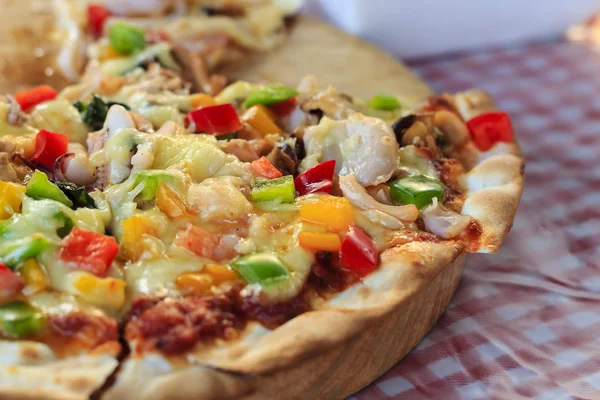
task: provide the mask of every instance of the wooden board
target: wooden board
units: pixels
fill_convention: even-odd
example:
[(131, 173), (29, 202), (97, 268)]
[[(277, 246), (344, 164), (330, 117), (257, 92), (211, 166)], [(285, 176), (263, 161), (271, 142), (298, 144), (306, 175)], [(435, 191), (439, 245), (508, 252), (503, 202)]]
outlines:
[(341, 91), (364, 98), (368, 98), (379, 92), (397, 94), (410, 100), (422, 99), (431, 93), (430, 89), (404, 65), (382, 51), (371, 45), (322, 22), (307, 18), (299, 18), (286, 45), (268, 56), (257, 54), (248, 61), (223, 71), (235, 78), (257, 81), (278, 81), (294, 86), (305, 76), (310, 73), (316, 75), (324, 86), (332, 84)]
[[(405, 356), (427, 333), (445, 310), (459, 282), (465, 257), (463, 254), (444, 269), (420, 294), (392, 312), (371, 328), (342, 345), (308, 359), (304, 362), (275, 375), (258, 377), (253, 386), (262, 388), (257, 392), (244, 398), (250, 400), (262, 398), (301, 399), (341, 399), (363, 388), (385, 372)], [(380, 92), (399, 94), (410, 102), (430, 95), (430, 89), (403, 65), (378, 49), (325, 24), (311, 19), (302, 18), (296, 23), (288, 45), (270, 55), (256, 55), (246, 62), (224, 71), (235, 78), (251, 80), (276, 81), (294, 85), (307, 73), (314, 73), (323, 84), (333, 84), (342, 91), (366, 98)], [(50, 60), (57, 50), (48, 33), (52, 30), (50, 0), (0, 0), (3, 23), (0, 28), (0, 68), (0, 92), (11, 92), (23, 87), (46, 83), (60, 86), (65, 82), (51, 73)]]

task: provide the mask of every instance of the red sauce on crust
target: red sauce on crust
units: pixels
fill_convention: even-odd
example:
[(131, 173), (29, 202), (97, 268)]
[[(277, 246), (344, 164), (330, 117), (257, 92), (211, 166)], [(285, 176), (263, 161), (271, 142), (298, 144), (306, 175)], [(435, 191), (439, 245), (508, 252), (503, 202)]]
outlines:
[(199, 342), (220, 339), (228, 340), (236, 338), (241, 330), (245, 327), (248, 320), (258, 321), (268, 328), (274, 328), (310, 310), (309, 294), (306, 290), (292, 300), (274, 304), (263, 304), (258, 297), (241, 296), (241, 286), (237, 285), (225, 289), (222, 293), (206, 295), (196, 295), (174, 298), (155, 297), (149, 296), (138, 298), (133, 302), (131, 310), (126, 318), (125, 337), (130, 341), (134, 340), (138, 342), (138, 351), (157, 349), (168, 354), (177, 354), (191, 349)]
[(339, 254), (322, 251), (316, 253), (316, 261), (311, 269), (311, 273), (309, 277), (309, 285), (314, 288), (321, 295), (325, 295), (331, 292), (341, 292), (354, 283), (356, 283), (359, 279), (355, 274), (350, 271), (344, 270), (339, 267)]
[(53, 315), (49, 317), (48, 322), (49, 333), (45, 334), (42, 341), (50, 345), (58, 354), (65, 355), (82, 350), (91, 350), (110, 343), (112, 347), (116, 348), (115, 352), (118, 353), (120, 349), (118, 343), (119, 335), (117, 321), (109, 317), (81, 312), (74, 312), (64, 315)]
[(472, 218), (471, 221), (465, 230), (463, 234), (464, 237), (467, 242), (467, 247), (469, 251), (474, 252), (478, 250), (481, 244), (481, 238), (483, 231), (483, 229), (478, 221)]
[(129, 340), (138, 340), (142, 348), (155, 348), (166, 353), (178, 353), (191, 349), (199, 340), (216, 339), (230, 339), (237, 336), (237, 332), (245, 326), (245, 317), (238, 312), (238, 297), (239, 289), (232, 288), (216, 295), (204, 296), (193, 296), (174, 298), (162, 298), (142, 297), (133, 302), (132, 309), (127, 317), (126, 336)]
[(258, 321), (268, 328), (273, 329), (306, 312), (311, 309), (307, 292), (303, 292), (291, 300), (284, 302), (272, 304), (264, 304), (260, 303), (259, 299), (252, 297), (246, 297), (242, 299), (240, 310), (244, 316), (252, 320)]
[(447, 202), (460, 202), (461, 206), (464, 199), (464, 195), (460, 189), (458, 178), (465, 172), (461, 162), (457, 159), (449, 158), (438, 160), (432, 160), (432, 164), (440, 176), (440, 179), (446, 187), (444, 199)]

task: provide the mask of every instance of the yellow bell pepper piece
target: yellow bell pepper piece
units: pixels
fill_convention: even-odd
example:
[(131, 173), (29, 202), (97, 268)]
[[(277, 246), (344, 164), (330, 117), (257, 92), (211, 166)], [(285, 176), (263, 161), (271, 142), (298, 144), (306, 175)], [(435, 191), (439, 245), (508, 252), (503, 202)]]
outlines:
[(22, 185), (17, 184), (10, 182), (6, 182), (0, 181), (0, 220), (10, 218), (15, 213), (19, 211), (26, 188)]
[(300, 206), (300, 215), (304, 220), (315, 223), (325, 225), (329, 230), (336, 231), (341, 231), (347, 229), (354, 219), (352, 208), (349, 201), (344, 198), (325, 195), (320, 197), (316, 203), (308, 203)]
[(242, 116), (242, 120), (250, 125), (263, 136), (269, 134), (282, 133), (282, 130), (275, 124), (274, 119), (274, 115), (267, 108), (262, 105), (255, 105), (248, 109)]
[(214, 283), (213, 278), (209, 275), (205, 273), (197, 272), (186, 272), (181, 274), (177, 277), (175, 281), (176, 285), (183, 289), (190, 290), (201, 294), (209, 292)]
[(74, 287), (82, 298), (86, 301), (97, 306), (104, 307), (116, 310), (120, 309), (123, 305), (125, 301), (125, 292), (126, 282), (123, 280), (109, 277), (107, 278), (100, 278), (92, 275), (82, 274), (75, 279)]
[(336, 252), (341, 249), (341, 241), (339, 236), (335, 233), (309, 232), (301, 232), (299, 235), (299, 242), (300, 246), (306, 249), (320, 251), (325, 251)]
[(213, 106), (218, 104), (217, 103), (213, 97), (207, 94), (195, 94), (190, 96), (190, 102), (191, 106), (195, 109), (199, 107)]
[(178, 217), (185, 216), (188, 214), (185, 206), (179, 196), (170, 188), (166, 184), (161, 184), (157, 190), (156, 197), (155, 201), (158, 208), (170, 218), (174, 219)]
[(28, 294), (33, 294), (43, 290), (48, 286), (48, 280), (45, 272), (38, 264), (35, 259), (27, 259), (19, 269), (19, 273), (21, 277), (24, 281), (26, 285), (24, 292)]
[(120, 243), (123, 254), (128, 260), (136, 261), (141, 257), (145, 249), (142, 239), (144, 235), (156, 236), (158, 234), (156, 229), (146, 217), (140, 215), (136, 215), (127, 219), (121, 223), (123, 230)]
[(123, 54), (119, 53), (112, 45), (108, 44), (103, 46), (99, 49), (98, 58), (101, 61), (106, 61), (111, 59), (120, 58), (124, 57)]
[(206, 264), (202, 271), (210, 276), (215, 284), (219, 284), (223, 282), (229, 281), (233, 281), (239, 279), (239, 275), (233, 270), (225, 266), (217, 264)]

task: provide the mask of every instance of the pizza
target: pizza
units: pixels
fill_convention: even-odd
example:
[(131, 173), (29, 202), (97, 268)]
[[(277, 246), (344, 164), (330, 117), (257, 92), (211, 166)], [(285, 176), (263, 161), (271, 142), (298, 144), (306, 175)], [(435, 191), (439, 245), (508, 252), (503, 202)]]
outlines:
[[(295, 88), (278, 83), (234, 81), (219, 89), (194, 91), (182, 75), (191, 66), (172, 57), (176, 44), (170, 33), (149, 40), (145, 30), (129, 19), (92, 32), (101, 36), (89, 44), (86, 71), (78, 82), (60, 91), (45, 85), (0, 98), (0, 397), (15, 399), (175, 399), (273, 397), (256, 377), (269, 377), (352, 337), (425, 287), (438, 273), (466, 252), (497, 253), (511, 226), (523, 188), (524, 164), (509, 116), (496, 108), (488, 93), (481, 91), (434, 95), (413, 104), (402, 104), (394, 94), (375, 94), (366, 100), (324, 85), (309, 74)], [(160, 15), (166, 27), (184, 17)], [(155, 18), (147, 9), (126, 18)], [(140, 56), (159, 45), (151, 57)], [(114, 57), (99, 56), (104, 51), (117, 53)], [(140, 6), (168, 2), (138, 2)]]
[[(222, 90), (227, 78), (214, 73), (218, 68), (241, 62), (251, 53), (265, 53), (281, 45), (287, 36), (289, 23), (301, 4), (299, 0), (168, 0), (136, 1), (108, 0), (96, 1), (57, 0), (56, 12), (59, 28), (57, 34), (62, 49), (57, 57), (58, 70), (66, 77), (74, 81), (79, 80), (82, 69), (92, 74), (96, 73), (97, 61), (113, 60), (102, 63), (104, 71), (110, 75), (119, 75), (146, 61), (157, 59), (162, 65), (177, 69), (197, 91), (215, 94)], [(127, 35), (127, 31), (118, 26), (136, 27), (144, 32), (145, 40), (137, 39), (119, 40), (120, 36)], [(143, 45), (145, 51), (136, 51)], [(165, 43), (168, 39), (168, 49)]]

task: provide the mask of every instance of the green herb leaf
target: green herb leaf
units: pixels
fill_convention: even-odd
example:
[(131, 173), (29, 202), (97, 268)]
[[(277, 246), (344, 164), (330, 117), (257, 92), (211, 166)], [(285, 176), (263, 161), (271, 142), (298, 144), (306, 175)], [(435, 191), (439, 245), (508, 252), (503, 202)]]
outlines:
[(74, 184), (69, 182), (56, 182), (56, 184), (63, 193), (71, 200), (73, 204), (73, 208), (78, 208), (82, 207), (95, 209), (96, 207), (93, 198), (89, 195), (85, 189)]
[(106, 103), (98, 96), (94, 95), (91, 101), (87, 106), (83, 115), (83, 121), (93, 130), (98, 130), (102, 129), (105, 120), (108, 112), (108, 107)]
[(62, 212), (58, 212), (55, 216), (59, 221), (63, 223), (63, 226), (57, 229), (57, 233), (59, 237), (63, 238), (67, 236), (75, 225), (73, 220), (65, 214)]

